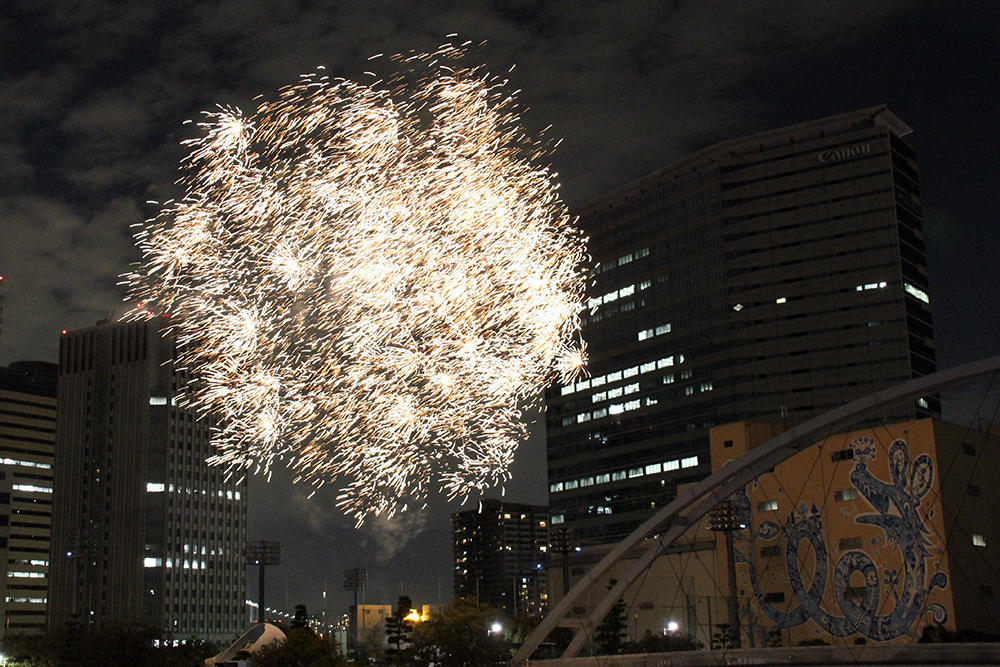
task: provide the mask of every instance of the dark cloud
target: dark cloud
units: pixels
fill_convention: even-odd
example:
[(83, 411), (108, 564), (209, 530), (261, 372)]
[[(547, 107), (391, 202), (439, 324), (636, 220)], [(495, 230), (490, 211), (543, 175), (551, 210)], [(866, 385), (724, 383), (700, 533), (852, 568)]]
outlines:
[[(485, 64), (518, 91), (525, 125), (533, 135), (550, 125), (549, 137), (563, 140), (551, 158), (567, 201), (578, 204), (717, 140), (885, 102), (917, 129), (928, 223), (929, 259), (940, 355), (951, 362), (984, 356), (1000, 344), (996, 317), (981, 314), (999, 297), (993, 266), (1000, 247), (991, 226), (1000, 215), (996, 200), (997, 68), (980, 54), (993, 54), (1000, 15), (995, 2), (921, 0), (840, 0), (827, 2), (702, 0), (587, 2), (576, 0), (455, 0), (451, 1), (193, 0), (6, 0), (0, 10), (0, 274), (6, 278), (2, 360), (55, 357), (59, 329), (85, 326), (124, 306), (117, 276), (139, 257), (131, 241), (131, 227), (156, 212), (155, 202), (179, 196), (174, 182), (183, 139), (197, 130), (184, 122), (222, 103), (252, 112), (256, 96), (273, 99), (280, 88), (323, 65), (332, 76), (357, 78), (386, 64), (370, 55), (435, 49), (452, 32), (474, 43), (467, 62)], [(439, 581), (447, 598), (450, 588), (449, 506), (435, 499), (429, 511), (392, 523), (377, 521), (358, 532), (333, 507), (333, 493), (309, 494), (280, 474), (269, 484), (253, 481), (254, 535), (285, 542), (286, 560), (273, 585), (287, 587), (292, 601), (317, 606), (324, 581), (339, 606), (347, 598), (339, 589), (342, 568), (371, 565), (372, 595), (391, 602), (403, 579), (417, 601), (436, 602)], [(518, 453), (507, 499), (545, 502), (545, 453), (539, 427)]]

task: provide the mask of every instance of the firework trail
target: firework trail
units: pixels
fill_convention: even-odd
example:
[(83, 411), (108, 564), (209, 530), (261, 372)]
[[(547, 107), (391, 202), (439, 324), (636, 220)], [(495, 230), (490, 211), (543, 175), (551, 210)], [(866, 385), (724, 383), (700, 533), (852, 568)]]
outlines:
[(516, 446), (526, 435), (519, 408), (556, 377), (567, 383), (584, 368), (585, 352), (579, 329), (588, 257), (547, 170), (536, 165), (542, 149), (524, 137), (503, 83), (476, 68), (455, 68), (462, 49), (446, 46), (436, 53), (394, 57), (397, 75), (371, 85), (308, 75), (248, 118), (230, 107), (205, 116), (201, 137), (189, 142), (182, 202), (171, 202), (135, 235), (145, 260), (125, 278), (138, 307), (128, 318), (171, 313), (181, 361), (200, 379), (187, 401), (218, 419), (212, 463), (266, 474), (278, 461), (298, 472), (296, 481), (339, 483), (338, 507), (361, 523), (368, 514), (394, 513), (425, 497), (434, 486), (453, 498), (505, 482)]

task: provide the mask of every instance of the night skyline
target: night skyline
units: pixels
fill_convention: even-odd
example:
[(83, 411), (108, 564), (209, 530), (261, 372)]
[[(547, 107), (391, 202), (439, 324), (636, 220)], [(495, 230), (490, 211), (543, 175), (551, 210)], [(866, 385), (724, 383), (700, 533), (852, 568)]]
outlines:
[[(169, 199), (189, 120), (221, 103), (251, 110), (254, 96), (274, 99), (278, 89), (323, 65), (333, 75), (361, 79), (370, 55), (434, 49), (452, 33), (484, 46), (473, 49), (468, 61), (509, 77), (518, 94), (527, 130), (562, 142), (550, 157), (568, 204), (577, 206), (717, 141), (883, 103), (915, 130), (910, 138), (917, 149), (939, 367), (944, 368), (997, 353), (1000, 334), (996, 315), (983, 307), (998, 299), (992, 266), (1000, 246), (990, 224), (1000, 217), (996, 199), (998, 74), (989, 54), (994, 53), (1000, 8), (988, 2), (785, 3), (677, 3), (661, 11), (640, 3), (505, 2), (481, 3), (351, 3), (347, 8), (295, 2), (268, 4), (247, 0), (207, 5), (160, 2), (120, 8), (107, 2), (11, 3), (0, 10), (3, 57), (0, 107), (7, 121), (0, 131), (0, 270), (6, 295), (0, 363), (29, 359), (55, 360), (60, 330), (85, 327), (123, 307), (119, 277), (137, 257), (130, 228), (157, 212), (147, 201)], [(253, 479), (250, 537), (282, 540), (286, 560), (271, 575), (268, 599), (284, 607), (287, 580), (289, 607), (300, 602), (318, 612), (325, 580), (333, 612), (347, 607), (349, 595), (340, 589), (344, 568), (369, 567), (369, 602), (393, 601), (401, 586), (419, 604), (451, 597), (448, 508), (436, 500), (429, 510), (353, 530), (329, 498), (292, 485), (281, 474), (269, 485)], [(506, 499), (528, 503), (547, 503), (543, 442), (538, 436), (518, 451)], [(414, 567), (413, 552), (426, 553), (425, 567)]]

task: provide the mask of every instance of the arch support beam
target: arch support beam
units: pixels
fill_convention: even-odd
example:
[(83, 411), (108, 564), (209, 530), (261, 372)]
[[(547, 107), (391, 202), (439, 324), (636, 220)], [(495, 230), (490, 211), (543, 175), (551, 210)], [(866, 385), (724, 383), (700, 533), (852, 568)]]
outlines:
[[(1000, 371), (1000, 355), (913, 379), (846, 404), (797, 426), (755, 448), (686, 491), (651, 517), (620, 542), (575, 585), (562, 598), (528, 637), (512, 659), (514, 665), (525, 664), (532, 654), (585, 592), (643, 540), (660, 531), (657, 545), (648, 549), (592, 610), (583, 627), (597, 627), (614, 603), (660, 554), (714, 506), (770, 469), (830, 434), (855, 424), (868, 413), (917, 399), (939, 391), (989, 377)], [(586, 641), (587, 634), (581, 629), (576, 634), (562, 657), (575, 657)]]

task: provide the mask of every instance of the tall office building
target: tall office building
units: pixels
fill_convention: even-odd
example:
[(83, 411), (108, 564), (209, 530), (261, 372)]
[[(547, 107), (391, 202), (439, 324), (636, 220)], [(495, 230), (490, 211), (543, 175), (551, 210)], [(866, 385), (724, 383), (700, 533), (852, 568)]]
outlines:
[[(675, 495), (677, 484), (698, 480), (710, 472), (708, 427), (749, 418), (798, 423), (851, 400), (936, 370), (914, 149), (902, 139), (911, 129), (882, 106), (716, 144), (576, 211), (598, 262), (583, 334), (589, 345), (591, 378), (548, 392), (547, 432), (552, 523), (571, 528), (574, 541), (605, 542), (621, 539)], [(938, 400), (928, 397), (883, 415), (889, 419), (938, 415)]]
[(224, 470), (204, 464), (213, 451), (209, 443), (211, 421), (177, 405), (177, 398), (190, 378), (174, 365), (175, 344), (166, 331), (168, 318), (154, 318), (141, 322), (117, 324), (107, 322), (64, 334), (60, 346), (59, 395), (63, 405), (57, 423), (50, 606), (50, 622), (55, 626), (72, 621), (98, 628), (119, 622), (142, 621), (183, 638), (193, 635), (221, 642), (245, 630), (245, 567), (242, 554), (246, 538), (246, 482), (226, 478)]
[(548, 539), (548, 511), (546, 507), (484, 499), (479, 510), (471, 510), (452, 514), (454, 545), (454, 593), (456, 598), (477, 598), (480, 602), (506, 611), (509, 615), (536, 614), (544, 610), (547, 597), (545, 564)]
[(52, 467), (56, 424), (56, 365), (43, 362), (14, 362), (7, 368), (0, 368), (0, 605), (6, 634), (32, 634), (44, 631), (46, 624), (53, 475)]

